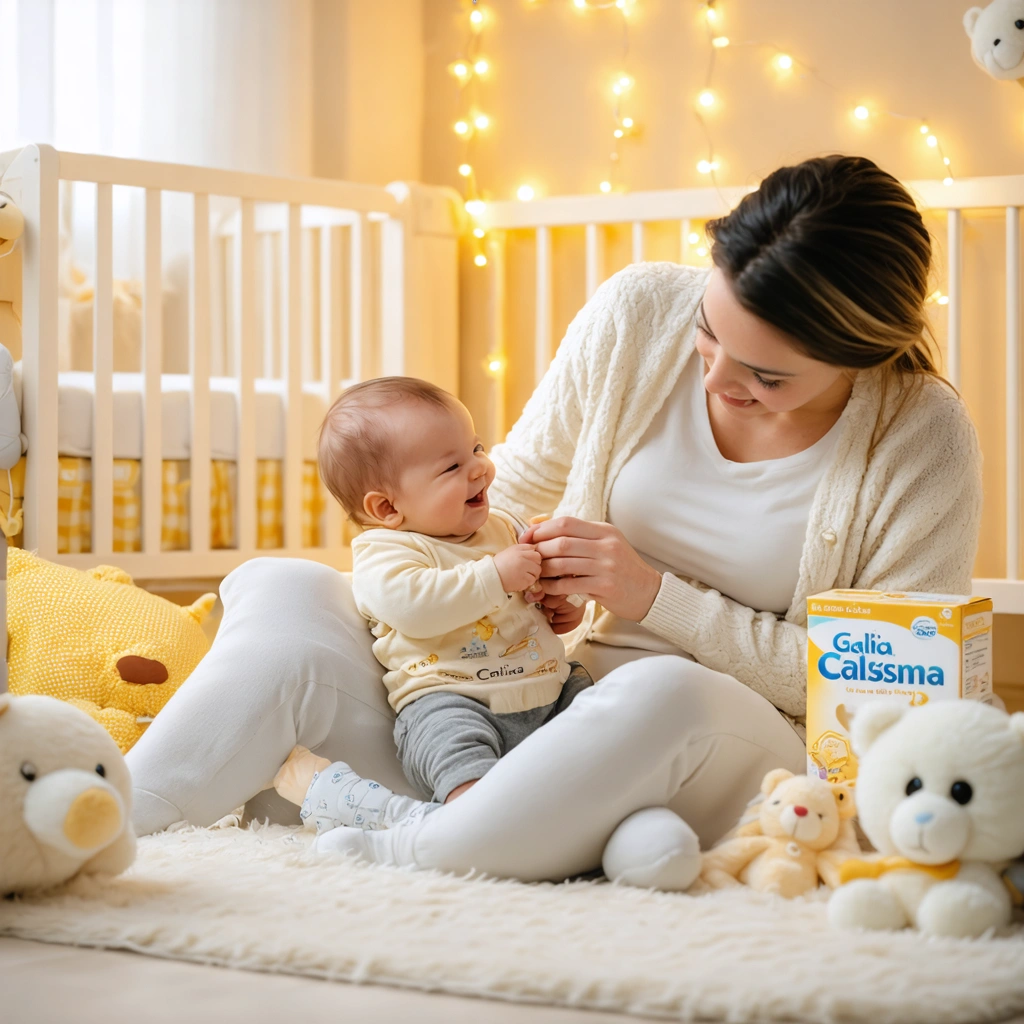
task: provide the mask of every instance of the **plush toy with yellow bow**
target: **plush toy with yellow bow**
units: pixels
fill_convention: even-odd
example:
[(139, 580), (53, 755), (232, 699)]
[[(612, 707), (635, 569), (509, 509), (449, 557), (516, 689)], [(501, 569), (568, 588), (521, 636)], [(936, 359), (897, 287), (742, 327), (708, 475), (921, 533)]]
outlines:
[(852, 742), (859, 759), (857, 798), (862, 829), (879, 853), (867, 858), (846, 861), (841, 870), (842, 885), (831, 897), (828, 916), (833, 926), (879, 929), (914, 927), (927, 934), (971, 939), (1010, 924), (1015, 886), (999, 876), (1024, 850), (1024, 712), (1010, 715), (977, 701), (950, 701), (909, 709), (905, 703), (889, 698), (859, 708), (852, 724)]
[(122, 752), (127, 752), (207, 652), (210, 644), (200, 625), (217, 598), (210, 593), (185, 608), (136, 587), (127, 573), (106, 565), (84, 572), (54, 564), (14, 547), (8, 551), (8, 687), (13, 694), (38, 694), (56, 697), (81, 708), (108, 730)]

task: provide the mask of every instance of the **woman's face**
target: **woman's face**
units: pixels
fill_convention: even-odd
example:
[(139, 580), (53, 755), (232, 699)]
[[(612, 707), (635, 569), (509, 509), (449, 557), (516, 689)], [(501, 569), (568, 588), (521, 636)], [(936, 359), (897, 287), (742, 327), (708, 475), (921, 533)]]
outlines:
[(723, 272), (716, 268), (712, 273), (698, 314), (697, 349), (706, 363), (705, 388), (730, 413), (744, 418), (804, 410), (810, 412), (828, 412), (845, 402), (850, 390), (850, 378), (842, 369), (813, 359), (799, 352), (778, 329), (745, 310), (736, 298)]

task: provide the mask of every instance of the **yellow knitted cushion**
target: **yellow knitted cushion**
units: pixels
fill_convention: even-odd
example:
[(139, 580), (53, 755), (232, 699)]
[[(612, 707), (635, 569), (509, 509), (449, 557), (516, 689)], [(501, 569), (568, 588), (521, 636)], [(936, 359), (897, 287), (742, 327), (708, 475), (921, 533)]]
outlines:
[(21, 549), (8, 549), (9, 690), (16, 694), (42, 694), (68, 701), (88, 712), (107, 729), (124, 753), (136, 742), (149, 723), (191, 673), (210, 647), (200, 624), (217, 600), (214, 594), (205, 595), (189, 607), (181, 607), (135, 586), (127, 572), (106, 565), (84, 572), (45, 561)]

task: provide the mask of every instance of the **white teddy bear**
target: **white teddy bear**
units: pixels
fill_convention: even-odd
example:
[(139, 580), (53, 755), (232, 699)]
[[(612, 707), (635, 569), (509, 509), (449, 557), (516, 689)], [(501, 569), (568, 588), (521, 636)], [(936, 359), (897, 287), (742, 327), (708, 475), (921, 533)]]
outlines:
[(0, 693), (0, 895), (47, 888), (79, 874), (118, 874), (133, 862), (137, 845), (131, 825), (131, 785), (129, 772), (119, 749), (105, 729), (84, 712), (64, 702), (45, 696), (14, 696)]
[(867, 705), (853, 718), (852, 743), (860, 760), (856, 788), (860, 824), (881, 857), (846, 862), (840, 871), (844, 883), (831, 897), (827, 913), (833, 926), (896, 930), (911, 925), (928, 934), (972, 938), (1011, 922), (1011, 895), (1000, 876), (1000, 869), (1024, 850), (1024, 713), (1008, 714), (976, 701), (934, 703), (913, 709), (888, 701)]
[(1020, 80), (1024, 86), (1024, 0), (994, 0), (986, 8), (973, 7), (966, 12), (963, 19), (964, 27), (972, 43), (971, 50), (975, 62), (992, 77), (1001, 80)]

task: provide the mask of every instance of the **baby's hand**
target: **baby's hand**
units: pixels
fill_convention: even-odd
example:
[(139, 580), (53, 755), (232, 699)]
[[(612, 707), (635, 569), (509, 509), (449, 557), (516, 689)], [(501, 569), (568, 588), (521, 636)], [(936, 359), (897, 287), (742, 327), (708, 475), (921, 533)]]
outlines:
[(521, 592), (534, 584), (540, 578), (542, 558), (533, 545), (518, 544), (501, 551), (493, 557), (503, 587), (507, 593)]

